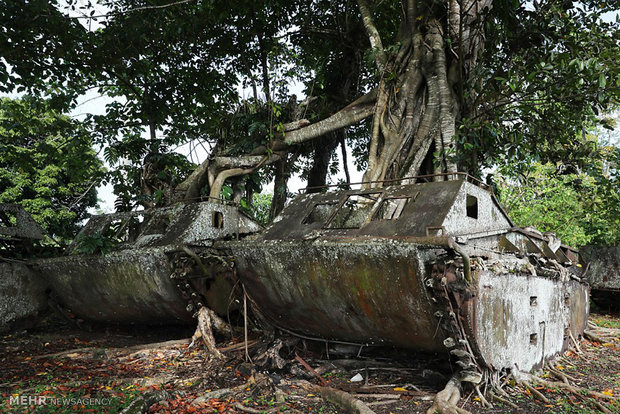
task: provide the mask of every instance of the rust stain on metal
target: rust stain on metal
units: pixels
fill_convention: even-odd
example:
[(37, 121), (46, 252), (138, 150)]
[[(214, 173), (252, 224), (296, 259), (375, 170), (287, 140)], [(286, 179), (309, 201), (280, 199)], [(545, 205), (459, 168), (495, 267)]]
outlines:
[(475, 382), (481, 379), (480, 367), (498, 369), (518, 367), (523, 370), (530, 370), (565, 349), (566, 328), (578, 335), (583, 331), (588, 312), (588, 288), (580, 279), (580, 272), (576, 265), (577, 252), (569, 247), (555, 243), (536, 231), (516, 228), (491, 193), (466, 181), (442, 181), (366, 190), (304, 195), (297, 197), (274, 223), (253, 241), (219, 242), (217, 246), (230, 248), (236, 258), (238, 272), (253, 302), (274, 325), (302, 334), (324, 339), (375, 345), (392, 345), (408, 348), (450, 353), (456, 357), (466, 379)]
[[(215, 240), (250, 234), (260, 230), (260, 226), (242, 214), (233, 206), (212, 202), (200, 202), (142, 211), (95, 216), (89, 222), (70, 247), (68, 256), (32, 261), (34, 269), (47, 281), (58, 301), (82, 318), (104, 322), (162, 324), (192, 322), (192, 316), (202, 306), (207, 306), (221, 314), (226, 314), (236, 277), (226, 258), (226, 251), (214, 251), (211, 247)], [(110, 234), (117, 246), (108, 253), (80, 253), (81, 241), (88, 237), (99, 237)]]
[(598, 305), (607, 308), (611, 308), (620, 309), (620, 246), (585, 246), (581, 250), (585, 268), (585, 276), (592, 287), (592, 298)]

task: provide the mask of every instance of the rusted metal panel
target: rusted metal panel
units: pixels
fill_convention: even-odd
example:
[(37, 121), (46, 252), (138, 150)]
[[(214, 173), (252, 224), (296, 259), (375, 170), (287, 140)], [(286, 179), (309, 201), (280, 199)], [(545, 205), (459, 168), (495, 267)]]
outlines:
[(540, 234), (516, 229), (491, 194), (464, 181), (453, 181), (396, 186), (385, 188), (300, 196), (287, 207), (280, 218), (254, 241), (218, 243), (234, 251), (239, 276), (256, 307), (276, 326), (307, 336), (366, 344), (380, 344), (450, 353), (457, 358), (464, 378), (475, 383), (482, 378), (481, 369), (519, 368), (527, 371), (566, 348), (569, 332), (578, 337), (584, 330), (588, 312), (588, 287), (580, 281), (579, 270), (568, 256), (576, 258), (576, 252)]
[(0, 238), (23, 239), (33, 239), (37, 240), (43, 238), (43, 231), (40, 227), (24, 209), (21, 205), (15, 204), (4, 204), (0, 203)]
[(586, 285), (573, 281), (562, 281), (540, 277), (531, 277), (531, 274), (513, 273), (508, 276), (486, 270), (479, 275), (479, 293), (475, 300), (475, 314), (473, 318), (475, 322), (475, 339), (483, 359), (495, 369), (514, 368), (525, 371), (541, 366), (543, 361), (561, 353), (568, 346), (569, 331), (577, 337), (585, 330), (588, 305), (587, 298), (588, 294)]
[(2, 262), (0, 259), (0, 333), (7, 332), (12, 330), (31, 326), (36, 323), (38, 316), (44, 314), (47, 307), (47, 297), (45, 293), (47, 286), (43, 280), (38, 277), (25, 263), (13, 261), (14, 262)]
[[(426, 236), (428, 227), (445, 227), (450, 234), (460, 234), (461, 230), (467, 233), (486, 230), (511, 228), (512, 224), (490, 195), (485, 191), (466, 181), (444, 181), (442, 182), (414, 184), (377, 189), (306, 195), (297, 196), (277, 219), (275, 224), (266, 229), (261, 238), (267, 240), (293, 240), (305, 238), (338, 236), (349, 237), (374, 236), (379, 237)], [(352, 214), (364, 215), (360, 220), (353, 216), (348, 222), (339, 223), (341, 216), (336, 212), (349, 204), (352, 197), (366, 196), (368, 203), (357, 203), (362, 206)], [(384, 208), (390, 200), (407, 201), (397, 217), (386, 216), (391, 210)], [(469, 195), (477, 200), (476, 218), (467, 215), (467, 199)]]
[(170, 280), (171, 271), (169, 262), (163, 248), (144, 248), (110, 253), (105, 255), (87, 255), (41, 260), (34, 264), (39, 273), (45, 278), (52, 287), (55, 294), (63, 305), (79, 316), (90, 320), (117, 323), (147, 323), (155, 321), (162, 324), (191, 320), (191, 315), (185, 309), (186, 304), (175, 285)]
[(288, 243), (260, 243), (243, 241), (234, 243), (233, 251), (247, 291), (262, 313), (279, 327), (309, 335), (329, 339), (377, 345), (383, 344), (437, 351), (444, 350), (442, 333), (437, 331), (437, 324), (434, 315), (435, 310), (424, 286), (423, 253), (416, 244), (399, 242), (324, 242), (306, 243), (301, 246)]
[(580, 248), (580, 253), (586, 267), (585, 276), (592, 287), (592, 297), (595, 302), (601, 306), (611, 308), (620, 309), (620, 246), (599, 246), (591, 245)]
[[(57, 258), (36, 260), (32, 265), (49, 284), (60, 303), (82, 318), (104, 322), (161, 324), (190, 322), (198, 306), (206, 305), (218, 312), (225, 314), (235, 279), (232, 269), (201, 262), (216, 239), (234, 238), (240, 234), (247, 234), (259, 230), (260, 226), (240, 213), (235, 207), (213, 202), (178, 204), (170, 207), (145, 211), (94, 216), (69, 249), (73, 254)], [(86, 238), (110, 234), (123, 242), (110, 252), (92, 254), (80, 254), (80, 241)], [(179, 263), (179, 255), (185, 255), (185, 259)]]

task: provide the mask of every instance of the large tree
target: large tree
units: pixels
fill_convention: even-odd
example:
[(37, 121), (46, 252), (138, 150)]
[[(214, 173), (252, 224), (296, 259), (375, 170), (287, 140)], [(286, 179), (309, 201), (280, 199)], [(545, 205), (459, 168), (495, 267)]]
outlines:
[(92, 147), (93, 143), (90, 135), (83, 124), (51, 109), (49, 101), (28, 97), (17, 100), (4, 98), (0, 99), (0, 203), (20, 203), (45, 230), (48, 237), (60, 244), (69, 243), (77, 232), (79, 226), (88, 216), (88, 209), (97, 205), (97, 187), (103, 177), (103, 166)]
[[(165, 200), (192, 199), (205, 193), (218, 198), (225, 183), (241, 189), (239, 178), (254, 175), (254, 182), (276, 177), (276, 185), (286, 193), (286, 179), (294, 169), (305, 168), (310, 183), (323, 184), (334, 149), (345, 140), (355, 149), (368, 181), (407, 177), (421, 173), (480, 172), (481, 168), (509, 159), (526, 160), (537, 157), (545, 161), (586, 154), (574, 140), (575, 133), (594, 121), (597, 113), (618, 102), (618, 24), (603, 19), (604, 13), (618, 9), (612, 2), (540, 0), (524, 5), (515, 0), (375, 1), (246, 2), (200, 1), (102, 1), (105, 16), (98, 17), (101, 28), (89, 31), (90, 20), (101, 14), (82, 2), (36, 1), (25, 3), (2, 1), (2, 54), (11, 69), (6, 89), (19, 85), (38, 91), (53, 85), (52, 95), (71, 98), (90, 86), (123, 98), (108, 107), (108, 116), (97, 119), (102, 138), (108, 141), (111, 162), (128, 157), (133, 163), (161, 159), (175, 145), (191, 141), (211, 145), (211, 156), (180, 184), (186, 165), (164, 181), (177, 190)], [(293, 77), (304, 83), (307, 99), (301, 102), (290, 95), (285, 83)], [(67, 11), (81, 3), (83, 18), (67, 17)], [(238, 96), (239, 84), (253, 90), (249, 99)], [(145, 192), (162, 194), (162, 186)], [(145, 181), (138, 171), (133, 180)], [(137, 187), (126, 183), (124, 189)]]

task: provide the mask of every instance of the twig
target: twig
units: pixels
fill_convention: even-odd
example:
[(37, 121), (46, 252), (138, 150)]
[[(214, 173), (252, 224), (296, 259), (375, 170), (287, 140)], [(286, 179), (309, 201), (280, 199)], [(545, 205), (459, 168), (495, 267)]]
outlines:
[(530, 384), (526, 381), (521, 381), (520, 384), (522, 385), (534, 395), (538, 399), (546, 404), (550, 403), (549, 399), (544, 396), (541, 392), (536, 389)]
[(581, 348), (579, 344), (574, 337), (571, 331), (569, 329), (569, 335), (575, 346), (578, 354), (582, 354), (582, 352)]
[(518, 409), (519, 407), (515, 404), (508, 400), (499, 396), (494, 393), (490, 393), (491, 398), (497, 401), (498, 402), (502, 403), (511, 407), (514, 409)]
[(220, 352), (228, 352), (240, 350), (247, 348), (250, 348), (256, 345), (259, 341), (257, 340), (249, 340), (249, 341), (235, 344), (227, 346), (222, 348), (218, 348)]
[(318, 379), (321, 385), (326, 386), (327, 384), (326, 380), (322, 377), (308, 364), (298, 355), (296, 353), (295, 358), (306, 370), (307, 370), (314, 376)]
[(246, 287), (242, 285), (243, 293), (243, 303), (244, 311), (243, 309), (244, 319), (244, 334), (245, 354), (246, 362), (253, 362), (249, 354), (248, 337), (248, 327), (247, 304), (247, 294), (245, 288)]

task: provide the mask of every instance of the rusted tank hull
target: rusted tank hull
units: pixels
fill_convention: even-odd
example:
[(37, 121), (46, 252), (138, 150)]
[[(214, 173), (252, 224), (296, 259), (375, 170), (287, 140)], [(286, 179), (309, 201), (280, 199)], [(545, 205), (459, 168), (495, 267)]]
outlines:
[[(487, 259), (487, 265), (472, 265), (472, 283), (467, 287), (459, 270), (447, 270), (458, 257), (446, 258), (446, 250), (441, 247), (389, 240), (379, 241), (350, 241), (282, 242), (264, 241), (245, 243), (230, 243), (236, 258), (239, 277), (245, 285), (248, 294), (264, 316), (276, 326), (304, 335), (325, 339), (372, 345), (389, 345), (412, 349), (448, 353), (453, 344), (459, 342), (458, 330), (463, 329), (480, 365), (497, 369), (518, 367), (523, 370), (529, 370), (567, 348), (570, 332), (577, 337), (585, 327), (588, 310), (588, 287), (577, 281), (535, 277), (528, 273), (522, 260), (516, 257), (508, 264)], [(443, 261), (441, 272), (432, 270), (438, 261)]]
[(584, 246), (580, 251), (582, 258), (586, 264), (587, 270), (585, 275), (592, 288), (592, 299), (598, 305), (606, 309), (611, 309), (620, 310), (620, 246)]
[[(147, 324), (165, 324), (192, 323), (192, 312), (187, 309), (188, 299), (177, 286), (180, 281), (171, 279), (173, 265), (170, 260), (170, 253), (163, 248), (156, 247), (117, 251), (103, 255), (90, 255), (70, 256), (36, 261), (33, 267), (48, 282), (58, 302), (82, 318), (100, 322), (124, 324), (142, 323)], [(219, 313), (226, 313), (233, 285), (230, 279), (220, 273), (214, 273), (210, 278), (208, 285), (204, 283), (204, 277), (193, 281), (209, 307)]]
[(356, 243), (259, 243), (235, 243), (234, 253), (239, 274), (249, 295), (263, 314), (278, 326), (300, 333), (328, 339), (379, 345), (383, 344), (417, 348), (433, 351), (442, 349), (442, 337), (435, 334), (437, 325), (433, 315), (435, 308), (423, 285), (423, 269), (418, 246), (411, 244), (378, 244), (372, 245)]
[(185, 310), (185, 302), (170, 277), (171, 267), (164, 250), (160, 248), (145, 248), (113, 252), (105, 255), (70, 256), (36, 261), (34, 266), (40, 275), (48, 281), (60, 303), (77, 315), (83, 318), (96, 321), (116, 323), (158, 323), (165, 324), (191, 321), (191, 314)]
[(46, 292), (47, 286), (45, 282), (35, 274), (29, 266), (23, 263), (17, 262), (0, 262), (0, 333), (7, 332), (16, 329), (29, 327), (35, 325), (40, 315), (44, 314), (48, 306)]
[[(94, 216), (71, 245), (66, 256), (33, 261), (33, 267), (48, 283), (58, 303), (83, 319), (109, 323), (130, 324), (164, 324), (191, 323), (193, 316), (199, 307), (205, 305), (222, 315), (235, 308), (230, 306), (235, 275), (221, 253), (212, 251), (211, 246), (215, 240), (236, 237), (260, 231), (260, 226), (239, 212), (236, 207), (216, 202), (197, 202), (147, 210)], [(93, 254), (86, 254), (93, 240), (110, 242), (114, 250)]]

